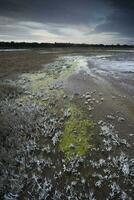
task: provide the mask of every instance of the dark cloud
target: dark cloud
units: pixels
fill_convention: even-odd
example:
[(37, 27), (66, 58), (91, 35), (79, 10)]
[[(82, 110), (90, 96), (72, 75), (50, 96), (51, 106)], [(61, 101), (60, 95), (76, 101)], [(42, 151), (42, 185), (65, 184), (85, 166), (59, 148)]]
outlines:
[(124, 11), (124, 9), (127, 10), (125, 9), (132, 10), (134, 9), (134, 1), (132, 0), (106, 0), (104, 1), (108, 3), (115, 8), (123, 9)]
[[(102, 36), (102, 33), (109, 34), (115, 39), (115, 32), (117, 37), (126, 38), (132, 40), (134, 32), (134, 27), (133, 23), (134, 15), (134, 0), (22, 0), (0, 0), (0, 35), (3, 35), (5, 30), (5, 34), (8, 35), (8, 32), (15, 33), (16, 37), (22, 33), (31, 35), (36, 29), (43, 30), (47, 30), (51, 34), (59, 35), (60, 36), (69, 35), (68, 32), (73, 34), (74, 26), (81, 34), (82, 30), (84, 35), (91, 37), (91, 35), (96, 34)], [(14, 31), (16, 26), (16, 32)], [(64, 32), (67, 31), (67, 33)]]
[[(103, 1), (93, 0), (42, 0), (0, 0), (0, 14), (4, 16), (12, 17), (17, 18), (20, 20), (29, 20), (43, 22), (64, 23), (72, 23), (70, 24), (76, 23), (74, 24), (81, 23), (92, 23), (97, 20), (98, 20), (103, 17), (104, 17), (106, 11), (104, 2)], [(98, 11), (101, 9), (101, 12)]]
[(133, 37), (134, 35), (134, 26), (133, 22), (134, 18), (134, 1), (132, 0), (107, 0), (112, 9), (112, 13), (108, 16), (106, 18), (105, 22), (97, 26), (96, 31), (102, 31), (119, 33), (121, 35), (128, 37)]

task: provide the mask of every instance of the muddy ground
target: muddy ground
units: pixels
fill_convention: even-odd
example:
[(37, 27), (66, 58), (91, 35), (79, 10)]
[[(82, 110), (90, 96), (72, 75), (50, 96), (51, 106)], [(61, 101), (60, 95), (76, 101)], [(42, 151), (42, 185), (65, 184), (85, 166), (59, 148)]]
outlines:
[(134, 52), (130, 50), (113, 51), (96, 49), (50, 49), (46, 50), (38, 50), (0, 51), (0, 140), (1, 144), (0, 163), (0, 198), (8, 200), (11, 199), (38, 199), (42, 200), (47, 199), (66, 199), (70, 200), (79, 199), (105, 199), (121, 199), (125, 200), (134, 198), (134, 160), (133, 156), (134, 146), (134, 65)]

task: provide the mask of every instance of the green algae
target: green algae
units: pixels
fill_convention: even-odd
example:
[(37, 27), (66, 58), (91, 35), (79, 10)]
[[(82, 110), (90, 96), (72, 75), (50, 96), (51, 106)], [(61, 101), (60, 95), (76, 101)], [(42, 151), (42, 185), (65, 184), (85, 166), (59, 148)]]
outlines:
[(72, 74), (75, 70), (75, 69), (77, 66), (77, 62), (76, 61), (74, 62), (70, 65), (61, 71), (59, 78), (59, 79), (63, 79), (67, 77)]
[(46, 106), (48, 103), (47, 104), (48, 100), (47, 99), (45, 100), (41, 98), (36, 97), (32, 96), (34, 97), (30, 97), (29, 95), (21, 95), (23, 96), (19, 96), (16, 100), (16, 103), (19, 104), (23, 105), (24, 106), (28, 105), (29, 103), (32, 104), (30, 103), (43, 106)]
[(75, 156), (78, 155), (78, 156), (82, 156), (86, 154), (88, 150), (92, 147), (91, 140), (92, 140), (91, 138), (94, 133), (94, 127), (95, 125), (93, 121), (85, 118), (85, 113), (75, 105), (71, 105), (69, 108), (71, 112), (71, 117), (65, 122), (63, 134), (62, 134), (60, 139), (59, 146), (60, 150), (64, 153), (66, 158), (69, 160)]
[(25, 95), (21, 95), (23, 96), (19, 96), (16, 100), (16, 103), (19, 104), (25, 105), (26, 104), (29, 102), (29, 96)]
[[(57, 81), (61, 81), (65, 79), (74, 72), (76, 67), (77, 67), (77, 61), (73, 62), (65, 67), (57, 68), (59, 69), (58, 71), (51, 68), (50, 70), (31, 74), (26, 74), (25, 77), (28, 80), (27, 85), (28, 90), (34, 94), (40, 93), (43, 94), (45, 93), (49, 98), (47, 98), (49, 99), (44, 101), (42, 97), (36, 97), (36, 95), (32, 96), (33, 97), (29, 99), (30, 102), (43, 106), (47, 107), (48, 112), (51, 114), (56, 114), (56, 116), (62, 117), (64, 113), (65, 109), (69, 109), (71, 113), (71, 116), (65, 121), (63, 134), (62, 134), (60, 138), (59, 145), (60, 150), (64, 153), (66, 158), (69, 159), (76, 155), (81, 156), (85, 155), (87, 152), (92, 146), (92, 141), (91, 143), (93, 132), (94, 134), (94, 124), (92, 120), (87, 119), (87, 117), (84, 111), (81, 107), (76, 106), (76, 104), (71, 102), (63, 98), (64, 92), (64, 90), (60, 88), (56, 88), (50, 87)], [(28, 101), (27, 97), (22, 97), (21, 101), (25, 104)]]
[(52, 76), (50, 76), (46, 75), (46, 76), (42, 78), (42, 74), (40, 78), (39, 76), (37, 80), (36, 77), (33, 81), (32, 79), (30, 86), (31, 84), (31, 90), (33, 93), (44, 92), (48, 91), (49, 87), (53, 82), (54, 80)]
[[(28, 89), (33, 93), (44, 92), (51, 90), (51, 86), (57, 82), (57, 81), (61, 81), (63, 80), (73, 73), (77, 65), (77, 62), (75, 61), (71, 61), (73, 62), (69, 64), (64, 68), (59, 61), (59, 66), (51, 67), (51, 64), (47, 70), (43, 70), (37, 73), (27, 73), (22, 76), (27, 79), (29, 81), (28, 84)], [(67, 64), (66, 62), (65, 64)]]
[[(28, 103), (29, 102), (37, 104), (44, 106), (44, 105), (48, 105), (48, 102), (43, 100), (42, 97), (38, 98), (37, 96), (36, 98), (36, 94), (42, 94), (42, 95), (46, 94), (46, 96), (50, 96), (51, 98), (49, 99), (53, 100), (53, 97), (54, 95), (56, 99), (61, 99), (64, 94), (64, 92), (62, 88), (54, 88), (53, 86), (59, 81), (61, 81), (68, 77), (74, 70), (76, 66), (76, 62), (72, 62), (64, 68), (62, 65), (52, 67), (51, 64), (47, 69), (34, 73), (27, 73), (23, 74), (22, 78), (23, 78), (27, 81), (23, 84), (25, 84), (25, 89), (29, 91), (32, 96), (32, 98), (27, 95), (21, 96), (17, 99), (17, 103), (20, 103), (24, 105)], [(56, 112), (60, 108), (53, 107), (53, 109), (50, 108), (51, 111)]]

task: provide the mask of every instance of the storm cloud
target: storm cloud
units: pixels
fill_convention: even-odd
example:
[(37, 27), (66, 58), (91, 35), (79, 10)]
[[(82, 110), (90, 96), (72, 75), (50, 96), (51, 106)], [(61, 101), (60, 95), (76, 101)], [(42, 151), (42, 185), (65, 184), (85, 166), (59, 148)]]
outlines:
[(123, 1), (115, 0), (108, 0), (107, 3), (108, 1), (110, 5), (113, 9), (112, 13), (108, 16), (107, 17), (105, 22), (97, 27), (97, 30), (102, 31), (104, 30), (108, 32), (116, 32), (127, 37), (133, 37), (134, 33), (134, 26), (133, 22), (134, 18), (134, 1), (132, 0), (126, 0), (128, 1), (122, 0)]
[(94, 43), (104, 43), (108, 44), (115, 43), (132, 43), (133, 41), (134, 27), (133, 23), (134, 15), (134, 1), (132, 0), (68, 0), (12, 0), (0, 0), (0, 40), (4, 40), (9, 41), (9, 40), (24, 41), (54, 42)]

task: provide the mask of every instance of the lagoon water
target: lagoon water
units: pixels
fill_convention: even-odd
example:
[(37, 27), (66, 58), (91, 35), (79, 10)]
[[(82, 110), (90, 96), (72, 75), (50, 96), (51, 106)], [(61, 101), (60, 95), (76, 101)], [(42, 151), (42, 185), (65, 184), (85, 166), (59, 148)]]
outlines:
[(91, 61), (91, 62), (99, 68), (103, 70), (109, 71), (112, 72), (134, 72), (134, 52), (131, 56), (129, 55), (127, 54), (129, 53), (123, 53), (123, 55), (119, 53), (118, 54), (117, 52), (118, 56), (113, 54), (114, 55), (110, 54), (112, 55), (106, 55), (94, 56), (88, 59)]

